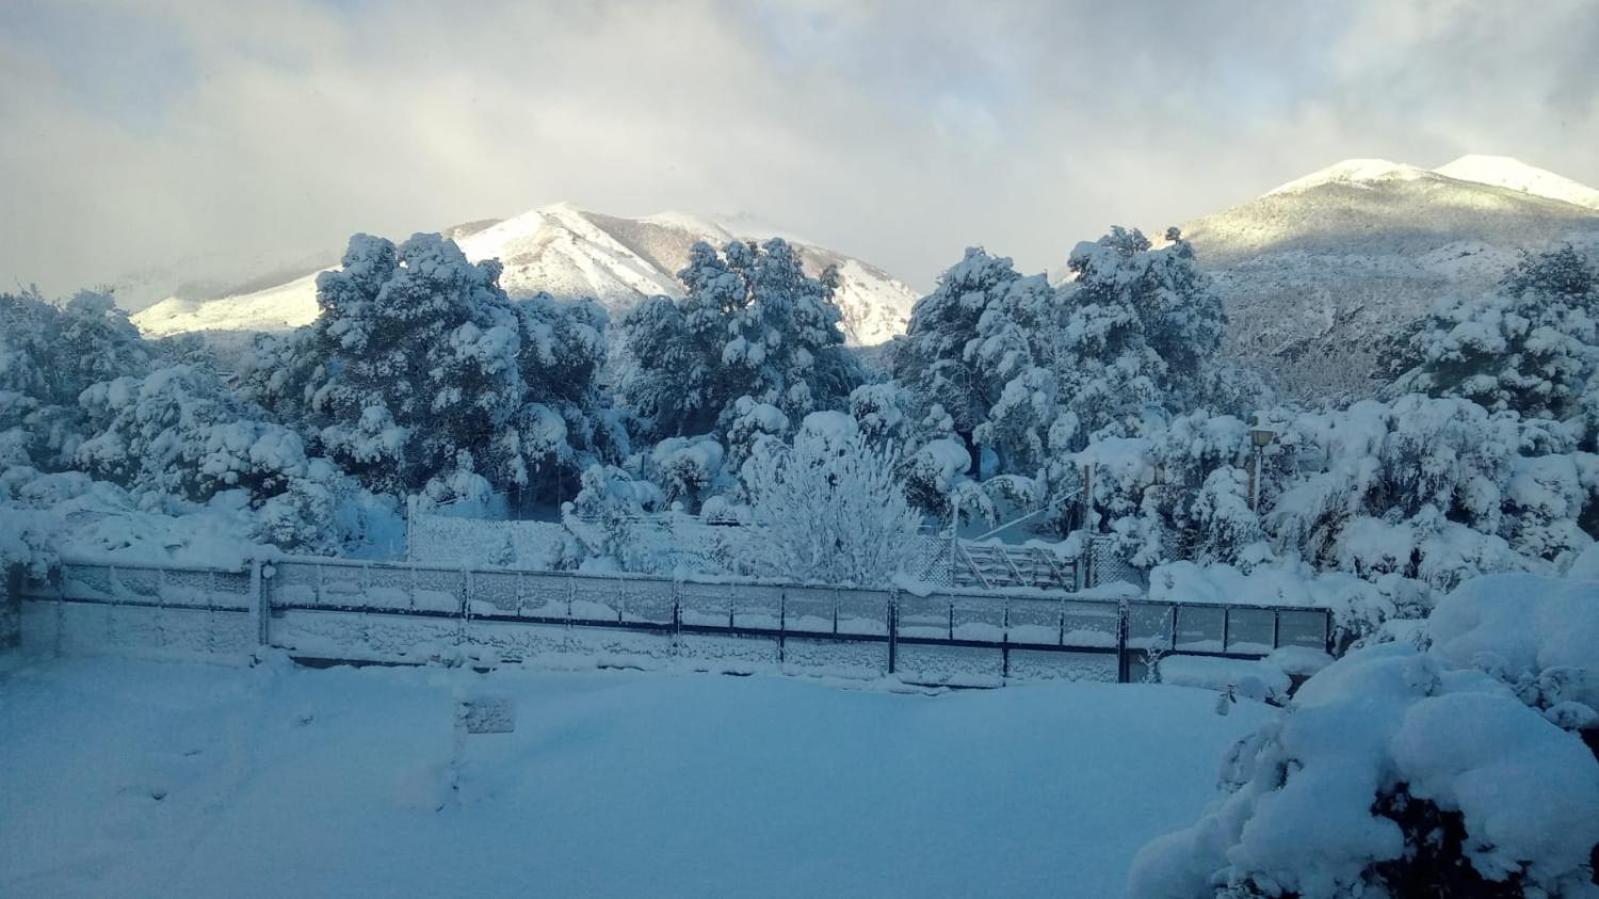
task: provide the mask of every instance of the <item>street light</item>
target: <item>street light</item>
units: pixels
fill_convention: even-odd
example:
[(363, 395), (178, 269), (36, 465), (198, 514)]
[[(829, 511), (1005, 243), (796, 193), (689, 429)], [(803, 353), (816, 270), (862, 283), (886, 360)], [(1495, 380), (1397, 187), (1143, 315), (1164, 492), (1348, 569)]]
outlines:
[(1260, 497), (1264, 449), (1276, 440), (1276, 431), (1259, 424), (1249, 432), (1254, 452), (1254, 462), (1250, 475), (1249, 491), (1250, 507), (1253, 511), (1258, 511)]

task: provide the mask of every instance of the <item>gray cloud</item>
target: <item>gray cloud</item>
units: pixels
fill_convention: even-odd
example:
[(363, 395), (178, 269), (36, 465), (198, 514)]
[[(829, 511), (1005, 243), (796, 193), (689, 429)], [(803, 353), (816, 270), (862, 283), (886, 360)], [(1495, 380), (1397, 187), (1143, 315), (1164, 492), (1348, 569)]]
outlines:
[(61, 292), (145, 265), (214, 253), (281, 259), (319, 248), (333, 254), (355, 229), (399, 235), (561, 200), (626, 215), (672, 208), (709, 213), (744, 212), (873, 261), (924, 287), (971, 242), (1013, 255), (1030, 270), (1056, 266), (1072, 244), (1118, 222), (1154, 228), (1232, 204), (1341, 157), (1378, 156), (1436, 165), (1465, 152), (1507, 153), (1591, 184), (1599, 183), (1599, 6), (1580, 0), (1519, 4), (1460, 2), (1286, 4), (1257, 0), (1157, 3), (715, 2), (406, 4), (269, 0), (254, 3), (11, 1), (0, 11), (0, 180), (0, 279)]

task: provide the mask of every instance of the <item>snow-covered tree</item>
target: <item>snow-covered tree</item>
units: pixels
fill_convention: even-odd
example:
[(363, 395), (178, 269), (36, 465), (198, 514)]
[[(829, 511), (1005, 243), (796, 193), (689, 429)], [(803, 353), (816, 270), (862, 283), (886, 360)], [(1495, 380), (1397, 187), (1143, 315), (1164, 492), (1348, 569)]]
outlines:
[[(1053, 384), (1034, 353), (1041, 340), (1046, 341), (1051, 324), (1041, 319), (1053, 293), (1043, 275), (1021, 276), (1008, 257), (996, 257), (976, 247), (967, 249), (963, 260), (941, 274), (936, 290), (916, 303), (905, 339), (895, 347), (894, 376), (925, 411), (937, 405), (950, 419), (952, 430), (975, 449), (978, 429), (987, 427), (984, 436), (1005, 458), (1000, 470), (1008, 471), (1011, 465), (1035, 464), (1038, 447), (1036, 415), (1020, 387), (1005, 396), (1007, 385), (1020, 378), (1030, 381), (1034, 390), (1047, 390), (1053, 400)], [(991, 424), (991, 411), (1004, 398), (999, 424)]]
[(341, 268), (318, 277), (319, 320), (286, 341), (263, 341), (245, 367), (245, 393), (303, 425), (311, 440), (374, 489), (390, 493), (420, 489), (440, 500), (452, 494), (451, 483), (470, 473), (498, 488), (549, 495), (597, 458), (625, 450), (625, 437), (601, 404), (595, 380), (604, 360), (604, 315), (590, 304), (558, 304), (545, 297), (514, 304), (498, 285), (499, 262), (470, 263), (454, 243), (435, 234), (419, 234), (400, 245), (361, 234), (351, 240)]
[(1599, 363), (1599, 269), (1568, 245), (1552, 252), (1525, 255), (1503, 278), (1497, 290), (1481, 296), (1448, 298), (1440, 302), (1391, 353), (1385, 364), (1401, 376), (1388, 390), (1391, 395), (1409, 391), (1468, 398), (1492, 411), (1514, 411), (1527, 418), (1544, 418), (1560, 421), (1585, 418)]
[(140, 378), (149, 370), (154, 354), (124, 313), (104, 294), (83, 291), (59, 306), (33, 293), (0, 294), (0, 434), (11, 433), (10, 444), (32, 464), (52, 471), (70, 466), (84, 427), (77, 397), (92, 384), (126, 375)]
[(1140, 232), (1116, 228), (1097, 242), (1079, 244), (1069, 260), (1073, 281), (1053, 289), (1041, 275), (1022, 277), (1008, 261), (975, 249), (942, 276), (938, 290), (918, 303), (907, 338), (897, 349), (895, 376), (923, 410), (941, 409), (950, 417), (953, 429), (991, 453), (995, 473), (1025, 477), (1047, 486), (1051, 522), (1064, 530), (1075, 522), (1071, 511), (1081, 480), (1080, 462), (1069, 456), (1101, 437), (1135, 438), (1160, 431), (1171, 416), (1202, 408), (1238, 414), (1259, 401), (1260, 383), (1227, 368), (1218, 357), (1224, 320), (1220, 300), (1196, 265), (1191, 247), (1173, 230), (1170, 245), (1155, 251)]
[(753, 574), (836, 584), (885, 585), (906, 568), (919, 552), (917, 534), (922, 517), (912, 508), (894, 474), (893, 459), (873, 447), (848, 415), (838, 412), (816, 412), (804, 418), (791, 446), (772, 439), (762, 443), (742, 468), (753, 520), (743, 564)]
[(1131, 436), (1151, 407), (1179, 413), (1215, 403), (1218, 394), (1225, 395), (1224, 373), (1217, 361), (1225, 320), (1220, 299), (1197, 267), (1191, 245), (1180, 239), (1156, 251), (1139, 231), (1116, 228), (1096, 242), (1079, 243), (1067, 262), (1075, 279), (1061, 290), (1069, 311), (1063, 330), (1055, 336), (1060, 385), (1079, 441), (1106, 430)]
[(798, 254), (783, 240), (773, 239), (761, 244), (732, 242), (720, 252), (702, 242), (694, 245), (689, 263), (678, 275), (687, 291), (680, 301), (657, 296), (632, 310), (621, 324), (622, 355), (626, 358), (619, 390), (624, 400), (662, 436), (686, 436), (713, 432), (741, 397), (777, 408), (792, 420), (819, 409), (837, 408), (864, 377), (858, 364), (844, 348), (839, 309), (833, 302), (830, 283), (805, 276)]
[(238, 401), (212, 372), (189, 365), (160, 368), (142, 378), (125, 376), (91, 386), (80, 395), (88, 437), (75, 449), (76, 466), (97, 478), (125, 487), (136, 496), (177, 497), (203, 503), (224, 492), (240, 491), (257, 514), (260, 539), (288, 548), (335, 548), (339, 542), (334, 521), (341, 504), (354, 499), (354, 486), (329, 460), (310, 456), (296, 431), (265, 420), (265, 412)]

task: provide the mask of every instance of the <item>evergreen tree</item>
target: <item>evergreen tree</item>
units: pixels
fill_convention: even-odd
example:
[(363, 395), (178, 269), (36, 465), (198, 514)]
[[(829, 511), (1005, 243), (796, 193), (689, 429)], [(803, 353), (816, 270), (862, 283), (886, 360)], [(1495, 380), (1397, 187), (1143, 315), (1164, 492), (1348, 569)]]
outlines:
[(1175, 413), (1205, 406), (1223, 392), (1223, 373), (1216, 362), (1226, 321), (1220, 300), (1196, 264), (1191, 246), (1179, 236), (1171, 245), (1155, 251), (1141, 232), (1117, 227), (1097, 242), (1078, 244), (1067, 263), (1076, 280), (1062, 289), (1063, 301), (1071, 307), (1064, 328), (1058, 332), (1057, 362), (1071, 420), (1064, 424), (1079, 442), (1104, 429), (1133, 433), (1148, 406)]
[(603, 316), (591, 304), (559, 305), (545, 298), (514, 304), (498, 285), (499, 262), (470, 263), (455, 244), (435, 234), (419, 234), (400, 245), (362, 234), (352, 238), (341, 268), (318, 277), (319, 320), (286, 341), (264, 341), (245, 367), (245, 393), (300, 422), (315, 442), (374, 489), (390, 493), (423, 488), (436, 499), (448, 498), (459, 485), (485, 478), (493, 487), (548, 493), (574, 478), (596, 455), (625, 447), (625, 440), (600, 405), (595, 379), (604, 357)]
[(657, 436), (695, 435), (713, 431), (742, 396), (775, 407), (794, 421), (814, 410), (838, 407), (864, 376), (857, 362), (844, 350), (840, 311), (832, 301), (833, 284), (806, 276), (795, 250), (778, 238), (762, 244), (732, 242), (720, 252), (702, 242), (694, 246), (689, 264), (677, 274), (687, 290), (681, 301), (658, 296), (637, 307), (622, 323), (623, 354), (627, 357), (620, 391), (631, 408), (650, 421)]
[(941, 406), (955, 431), (972, 446), (976, 430), (988, 420), (989, 412), (1015, 370), (1030, 364), (1030, 337), (1010, 316), (1024, 305), (1017, 296), (1033, 297), (1049, 288), (1041, 275), (1025, 278), (1016, 271), (1010, 258), (993, 256), (976, 247), (967, 249), (963, 260), (941, 274), (936, 291), (916, 302), (905, 339), (895, 347), (893, 370), (895, 379), (909, 391), (923, 410)]
[[(1459, 396), (1473, 401), (1492, 411), (1513, 411), (1525, 417), (1583, 421), (1589, 417), (1595, 369), (1599, 367), (1599, 271), (1569, 245), (1543, 254), (1527, 254), (1505, 274), (1496, 291), (1479, 297), (1445, 299), (1404, 338), (1386, 352), (1385, 370), (1400, 375), (1388, 389), (1390, 395), (1418, 391), (1434, 396)], [(1591, 445), (1594, 422), (1586, 421)]]

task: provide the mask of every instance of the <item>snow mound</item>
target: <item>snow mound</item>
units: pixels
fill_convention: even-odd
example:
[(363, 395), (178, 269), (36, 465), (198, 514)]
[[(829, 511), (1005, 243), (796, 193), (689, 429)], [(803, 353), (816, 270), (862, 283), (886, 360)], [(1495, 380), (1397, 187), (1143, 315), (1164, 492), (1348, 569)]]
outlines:
[(1599, 706), (1599, 589), (1593, 581), (1548, 578), (1519, 573), (1484, 576), (1463, 584), (1444, 599), (1430, 617), (1427, 628), (1433, 642), (1432, 652), (1453, 664), (1489, 670), (1514, 683), (1533, 678), (1550, 669), (1568, 669), (1586, 674), (1568, 680), (1565, 698)]
[[(1386, 643), (1354, 651), (1306, 681), (1282, 717), (1238, 744), (1223, 765), (1222, 781), (1233, 792), (1191, 827), (1150, 843), (1135, 860), (1127, 893), (1141, 897), (1211, 897), (1224, 885), (1228, 895), (1294, 894), (1309, 898), (1363, 894), (1387, 876), (1382, 865), (1412, 865), (1467, 890), (1473, 877), (1491, 883), (1519, 877), (1528, 895), (1590, 895), (1588, 854), (1599, 838), (1599, 764), (1578, 735), (1561, 728), (1561, 721), (1592, 720), (1579, 692), (1552, 690), (1545, 683), (1589, 683), (1599, 664), (1599, 605), (1589, 584), (1523, 575), (1484, 577), (1464, 585), (1442, 601), (1430, 624), (1433, 646), (1425, 651), (1413, 643)], [(1429, 803), (1439, 816), (1457, 816), (1464, 835), (1449, 844), (1447, 817), (1435, 824), (1418, 802)], [(1470, 871), (1445, 872), (1453, 851)]]

